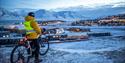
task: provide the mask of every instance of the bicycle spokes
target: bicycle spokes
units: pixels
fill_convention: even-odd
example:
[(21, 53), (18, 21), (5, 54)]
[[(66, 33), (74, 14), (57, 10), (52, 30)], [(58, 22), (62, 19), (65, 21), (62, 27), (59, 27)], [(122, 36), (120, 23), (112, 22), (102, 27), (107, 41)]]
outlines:
[(40, 55), (45, 55), (48, 51), (49, 47), (49, 43), (47, 42), (41, 42), (40, 45)]
[(42, 49), (44, 47), (46, 46), (43, 44), (41, 44)]
[(26, 62), (27, 58), (27, 48), (24, 47), (26, 46), (19, 46), (15, 47), (11, 55), (11, 63), (22, 63)]

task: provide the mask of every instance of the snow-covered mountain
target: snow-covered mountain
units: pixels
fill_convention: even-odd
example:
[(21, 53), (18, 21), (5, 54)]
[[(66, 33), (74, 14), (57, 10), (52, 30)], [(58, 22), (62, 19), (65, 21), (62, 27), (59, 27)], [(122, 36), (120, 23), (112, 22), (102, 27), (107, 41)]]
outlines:
[(10, 12), (9, 10), (2, 8), (0, 8), (0, 20), (9, 20), (18, 19), (22, 18), (22, 16), (15, 12)]
[(15, 13), (19, 15), (24, 17), (25, 16), (26, 16), (28, 12), (33, 12), (37, 10), (38, 9), (34, 9), (24, 8), (19, 8), (15, 9), (9, 9), (10, 12)]
[(24, 16), (26, 16), (28, 12), (35, 12), (36, 16), (37, 19), (41, 19), (52, 20), (75, 20), (80, 19), (78, 20), (89, 19), (93, 18), (104, 17), (110, 15), (115, 15), (123, 13), (125, 13), (125, 4), (124, 4), (125, 2), (120, 2), (122, 3), (117, 3), (109, 5), (97, 6), (95, 7), (97, 8), (91, 8), (86, 6), (82, 6), (82, 5), (74, 7), (62, 8), (55, 9), (51, 10), (39, 9), (30, 9), (24, 8), (26, 9), (22, 8), (24, 9), (8, 9), (0, 8), (0, 19), (9, 19), (7, 20), (12, 19), (24, 19)]
[(35, 11), (35, 9), (30, 9), (24, 8), (26, 9), (22, 8), (14, 9), (10, 9), (0, 8), (0, 20), (23, 20), (24, 16), (26, 16), (28, 12)]
[(115, 3), (107, 5), (97, 6), (99, 5), (90, 7), (81, 5), (79, 6), (65, 8), (61, 8), (53, 9), (53, 11), (59, 11), (57, 12), (64, 11), (71, 11), (75, 12), (79, 15), (81, 15), (81, 14), (86, 17), (93, 18), (104, 17), (110, 15), (115, 15), (125, 13), (125, 2), (118, 2), (120, 3)]
[(78, 14), (76, 13), (78, 12), (68, 11), (59, 11), (61, 12), (48, 11), (42, 9), (40, 10), (39, 10), (35, 12), (36, 16), (36, 18), (40, 18), (44, 19), (53, 20), (57, 19), (58, 21), (58, 19), (61, 20), (67, 20), (80, 19), (85, 19), (86, 17), (85, 16), (81, 14), (82, 15)]

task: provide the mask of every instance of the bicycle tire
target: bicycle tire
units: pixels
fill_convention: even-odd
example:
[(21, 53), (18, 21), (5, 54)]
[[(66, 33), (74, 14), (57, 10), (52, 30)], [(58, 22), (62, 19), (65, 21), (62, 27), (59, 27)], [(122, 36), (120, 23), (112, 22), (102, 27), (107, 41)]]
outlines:
[[(41, 45), (45, 43), (47, 46), (47, 50), (46, 48), (45, 52), (41, 52), (41, 50), (40, 50), (39, 54), (42, 55), (48, 54), (47, 53), (49, 50), (49, 41), (47, 40), (43, 41), (45, 42), (41, 41), (39, 42), (41, 42), (40, 46), (43, 46)], [(40, 47), (41, 48), (42, 50), (42, 47)]]
[[(15, 63), (14, 58), (14, 54), (17, 48), (21, 47), (22, 46), (25, 48), (25, 46), (23, 45), (18, 45), (16, 46), (15, 46), (11, 53), (10, 60), (11, 63)], [(23, 63), (25, 61), (24, 57), (23, 59)]]

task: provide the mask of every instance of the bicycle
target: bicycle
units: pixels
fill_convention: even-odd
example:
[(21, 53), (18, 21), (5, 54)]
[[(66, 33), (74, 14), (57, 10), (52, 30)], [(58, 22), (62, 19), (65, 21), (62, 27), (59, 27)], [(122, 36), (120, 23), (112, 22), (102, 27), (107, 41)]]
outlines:
[[(33, 50), (31, 47), (30, 42), (27, 38), (28, 37), (24, 37), (24, 38), (20, 40), (16, 46), (14, 48), (11, 53), (10, 60), (11, 63), (28, 63), (29, 61), (29, 59), (28, 59), (30, 55), (31, 57), (32, 53), (28, 54), (28, 49), (29, 49), (31, 53)], [(48, 38), (44, 38), (46, 37), (38, 39), (39, 45), (40, 45), (40, 49), (39, 53), (40, 55), (44, 55), (48, 52), (49, 48), (49, 45)], [(41, 37), (41, 36), (40, 35), (40, 37)]]

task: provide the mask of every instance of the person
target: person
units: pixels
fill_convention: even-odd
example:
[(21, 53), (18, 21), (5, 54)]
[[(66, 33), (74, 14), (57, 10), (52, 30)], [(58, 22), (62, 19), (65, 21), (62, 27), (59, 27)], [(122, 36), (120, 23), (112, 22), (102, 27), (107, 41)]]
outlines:
[[(41, 30), (42, 31), (40, 27), (36, 21), (35, 18), (35, 14), (33, 12), (29, 12), (28, 14), (29, 15), (25, 17), (25, 22), (23, 23), (25, 27), (26, 32), (26, 36), (29, 41), (32, 41), (30, 42), (31, 48), (35, 48), (33, 52), (32, 51), (32, 56), (35, 56), (35, 63), (39, 63), (40, 59), (39, 61), (39, 51), (40, 47), (38, 42), (37, 41), (37, 40), (41, 34)], [(27, 50), (30, 51), (30, 49)], [(27, 53), (30, 54), (30, 52)], [(29, 62), (29, 59), (28, 60)]]

